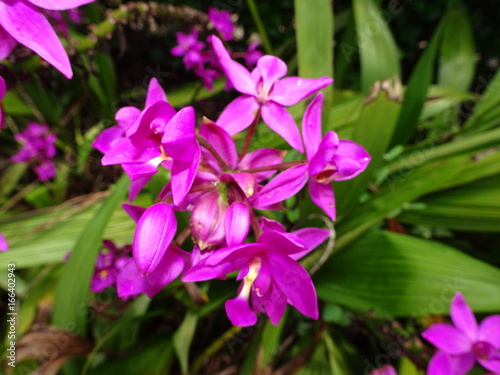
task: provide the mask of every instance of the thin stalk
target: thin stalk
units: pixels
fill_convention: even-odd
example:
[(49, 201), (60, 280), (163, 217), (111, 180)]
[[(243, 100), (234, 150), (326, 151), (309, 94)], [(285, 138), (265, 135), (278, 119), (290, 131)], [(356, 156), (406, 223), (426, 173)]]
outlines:
[(203, 137), (197, 134), (196, 138), (199, 144), (208, 150), (217, 160), (221, 165), (225, 171), (230, 171), (231, 169), (220, 155), (208, 141)]
[(258, 123), (260, 120), (260, 111), (259, 111), (256, 116), (249, 128), (242, 148), (239, 157), (239, 162), (245, 156), (247, 152), (254, 134)]
[(239, 171), (242, 172), (253, 173), (265, 171), (276, 170), (282, 170), (290, 168), (294, 166), (305, 164), (307, 162), (304, 160), (300, 160), (298, 161), (294, 161), (284, 162), (279, 164), (266, 166), (241, 170)]
[(256, 5), (254, 0), (247, 0), (247, 4), (250, 11), (255, 24), (260, 35), (262, 39), (263, 44), (266, 54), (273, 55), (273, 50), (268, 37)]

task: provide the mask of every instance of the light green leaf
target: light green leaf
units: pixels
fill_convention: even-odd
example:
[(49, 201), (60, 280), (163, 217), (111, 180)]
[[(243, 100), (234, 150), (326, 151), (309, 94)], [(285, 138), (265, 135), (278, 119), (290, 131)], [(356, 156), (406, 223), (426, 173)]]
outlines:
[(377, 230), (369, 233), (329, 260), (314, 278), (319, 298), (346, 306), (352, 309), (366, 312), (372, 309), (381, 313), (397, 317), (404, 316), (420, 316), (432, 314), (447, 314), (449, 310), (449, 303), (456, 291), (462, 291), (475, 312), (497, 312), (500, 308), (500, 270), (496, 268), (442, 244), (406, 235)]
[(183, 321), (173, 336), (173, 345), (181, 366), (182, 373), (187, 375), (189, 364), (189, 353), (198, 320), (198, 315), (192, 312), (187, 312)]
[(101, 247), (102, 236), (109, 220), (117, 205), (123, 198), (128, 188), (129, 182), (128, 176), (124, 174), (114, 186), (113, 191), (96, 213), (94, 217), (84, 228), (68, 261), (63, 269), (56, 291), (53, 312), (53, 324), (79, 335), (85, 335), (86, 329), (86, 300), (90, 285), (90, 280), (94, 269), (97, 255)]

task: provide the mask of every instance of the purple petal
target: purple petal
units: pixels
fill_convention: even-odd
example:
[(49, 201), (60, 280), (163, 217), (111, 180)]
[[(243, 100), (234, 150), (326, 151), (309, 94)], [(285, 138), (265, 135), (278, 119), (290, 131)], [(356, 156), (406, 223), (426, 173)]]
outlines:
[(225, 219), (225, 228), (226, 242), (228, 247), (232, 247), (240, 245), (244, 242), (248, 234), (250, 226), (250, 215), (248, 209), (246, 205), (240, 202), (234, 202), (227, 211)]
[(321, 142), (322, 136), (321, 124), (322, 114), (322, 108), (324, 97), (322, 93), (319, 93), (311, 102), (306, 109), (302, 122), (302, 132), (306, 153), (307, 159), (311, 160), (316, 153)]
[(131, 138), (132, 142), (139, 142), (145, 139), (152, 134), (159, 134), (163, 133), (165, 127), (176, 113), (175, 109), (167, 102), (160, 101), (155, 103), (142, 111), (140, 117), (127, 129), (126, 134)]
[(104, 130), (97, 136), (95, 140), (92, 144), (92, 148), (93, 147), (97, 149), (104, 154), (110, 151), (116, 143), (119, 140), (124, 137), (125, 133), (123, 129), (118, 125), (110, 127)]
[(238, 97), (229, 103), (222, 112), (216, 122), (220, 126), (228, 133), (232, 135), (236, 134), (245, 129), (254, 121), (258, 113), (260, 107), (254, 96), (243, 95)]
[(317, 79), (309, 79), (297, 77), (287, 77), (280, 80), (274, 84), (271, 99), (272, 100), (284, 106), (290, 106), (296, 104), (303, 99), (317, 91), (329, 85), (334, 81), (330, 78), (324, 77)]
[(14, 48), (16, 46), (17, 42), (14, 38), (12, 38), (8, 32), (0, 25), (0, 60), (3, 60), (8, 57)]
[(303, 150), (302, 140), (296, 124), (289, 112), (282, 106), (273, 102), (268, 102), (266, 105), (262, 106), (261, 111), (262, 119), (272, 130), (278, 134), (294, 148), (302, 154)]
[(160, 85), (157, 79), (153, 77), (149, 82), (147, 94), (145, 102), (145, 108), (149, 107), (150, 106), (159, 101), (167, 102), (167, 97), (164, 91)]
[(2, 233), (0, 233), (0, 251), (8, 251), (9, 248), (8, 243), (6, 239)]
[(151, 298), (167, 285), (169, 283), (177, 278), (185, 269), (189, 261), (189, 254), (179, 249), (173, 245), (170, 245), (159, 264), (149, 275), (145, 276), (148, 286), (146, 293)]
[(397, 373), (393, 366), (389, 365), (386, 365), (382, 367), (374, 370), (370, 372), (370, 375), (397, 375)]
[(471, 342), (466, 335), (450, 324), (442, 323), (438, 323), (431, 326), (422, 333), (422, 336), (433, 345), (449, 354), (463, 354), (471, 351)]
[[(238, 168), (243, 170), (247, 169), (258, 168), (266, 166), (276, 165), (282, 163), (284, 158), (286, 154), (286, 151), (276, 149), (266, 148), (261, 148), (246, 154), (241, 160), (238, 164)], [(264, 171), (262, 172), (252, 173), (255, 177), (257, 183), (265, 180), (272, 176), (277, 171)]]
[(314, 319), (318, 319), (319, 313), (316, 292), (314, 286), (310, 277), (306, 270), (298, 263), (285, 255), (273, 252), (269, 252), (267, 256), (269, 260), (272, 272), (273, 279), (277, 285), (286, 296), (289, 303), (303, 314)]
[(281, 232), (270, 230), (263, 233), (259, 239), (258, 242), (265, 245), (274, 252), (277, 252), (284, 255), (288, 255), (297, 253), (306, 250), (306, 247), (300, 238), (291, 233)]
[(194, 148), (191, 161), (184, 161), (174, 160), (171, 171), (171, 181), (173, 201), (176, 206), (180, 206), (182, 202), (191, 188), (200, 162), (200, 147), (196, 144), (197, 148)]
[(6, 93), (7, 89), (4, 79), (0, 76), (0, 99), (1, 101), (4, 97)]
[(339, 140), (337, 134), (332, 131), (328, 131), (325, 135), (320, 144), (316, 152), (310, 161), (309, 166), (309, 175), (313, 176), (322, 172), (335, 155), (339, 146)]
[(274, 325), (278, 325), (286, 309), (287, 302), (287, 298), (282, 292), (275, 284), (271, 284), (268, 291), (262, 294), (260, 293), (258, 294), (254, 289), (252, 292), (252, 305), (255, 311), (262, 312), (266, 312), (272, 324)]
[(218, 192), (210, 192), (212, 193), (205, 194), (195, 206), (190, 216), (189, 223), (193, 237), (195, 242), (201, 250), (212, 248), (223, 243), (225, 238), (225, 218), (228, 207)]
[(213, 49), (222, 69), (236, 90), (245, 94), (255, 96), (256, 94), (256, 83), (253, 79), (249, 71), (242, 65), (232, 60), (220, 39), (214, 36), (210, 37), (210, 40)]
[(144, 163), (161, 156), (161, 151), (159, 145), (152, 140), (146, 139), (139, 146), (133, 145), (129, 138), (121, 138), (113, 143), (113, 147), (102, 157), (102, 165), (110, 165), (128, 163)]
[(128, 198), (130, 202), (133, 202), (135, 199), (146, 185), (148, 184), (152, 177), (152, 175), (147, 175), (149, 176), (142, 177), (132, 181), (130, 185), (129, 190)]
[(464, 333), (466, 334), (471, 341), (476, 341), (478, 334), (478, 326), (477, 321), (471, 309), (468, 305), (464, 297), (460, 292), (456, 292), (450, 307), (451, 318), (455, 326)]
[(226, 301), (225, 306), (227, 315), (233, 325), (243, 327), (251, 326), (257, 323), (257, 316), (254, 311), (250, 308), (248, 297), (242, 296), (238, 296), (237, 298), (228, 300)]
[(222, 182), (235, 181), (245, 196), (249, 198), (253, 196), (256, 190), (257, 185), (255, 177), (252, 173), (241, 172), (239, 173), (228, 173), (221, 175), (220, 181)]
[(274, 56), (266, 55), (259, 59), (257, 63), (257, 67), (260, 71), (263, 82), (263, 92), (269, 93), (274, 83), (278, 80), (286, 75), (287, 71), (287, 67), (285, 63), (280, 59)]
[(133, 254), (140, 272), (146, 275), (152, 272), (158, 266), (169, 246), (176, 232), (177, 224), (173, 209), (168, 204), (154, 204), (145, 211), (138, 222), (135, 233), (133, 243)]
[(142, 112), (142, 111), (135, 107), (130, 106), (119, 109), (115, 115), (115, 119), (124, 132), (126, 132), (130, 126), (136, 122), (139, 118)]
[(500, 374), (500, 359), (486, 360), (478, 358), (477, 360), (483, 367), (492, 372), (495, 374)]
[(311, 178), (308, 185), (310, 196), (312, 200), (317, 206), (321, 208), (326, 215), (333, 221), (337, 220), (336, 219), (336, 206), (333, 188), (331, 183), (322, 183), (318, 182)]
[(137, 295), (145, 292), (147, 288), (147, 284), (144, 276), (140, 273), (135, 261), (133, 258), (130, 258), (119, 272), (116, 280), (118, 296), (123, 299), (127, 299), (128, 297)]
[(126, 203), (122, 203), (122, 207), (127, 214), (137, 223), (146, 210), (146, 208)]
[(260, 225), (261, 225), (263, 232), (270, 231), (270, 230), (280, 232), (286, 232), (285, 228), (282, 224), (277, 221), (269, 219), (265, 217), (261, 217)]
[[(199, 130), (199, 134), (205, 138), (208, 142), (219, 154), (226, 164), (234, 170), (236, 167), (238, 156), (236, 146), (233, 140), (229, 134), (221, 127), (216, 124), (212, 123), (202, 123)], [(209, 153), (208, 151), (205, 152)]]
[(471, 353), (467, 353), (462, 355), (450, 355), (443, 351), (438, 351), (431, 359), (428, 368), (427, 375), (465, 375), (471, 370), (475, 363), (475, 357)]
[(479, 341), (483, 341), (487, 342), (491, 344), (496, 348), (500, 348), (500, 315), (493, 315), (484, 319), (481, 323), (479, 327), (478, 338)]
[(195, 115), (193, 107), (185, 107), (175, 114), (170, 120), (164, 130), (161, 142), (163, 147), (168, 155), (174, 159), (184, 161), (189, 161), (193, 160), (193, 155), (199, 147), (196, 140), (195, 127)]
[(84, 5), (92, 2), (96, 0), (63, 0), (65, 1), (57, 0), (26, 0), (33, 4), (42, 8), (52, 10), (66, 10), (75, 8)]
[[(476, 342), (473, 346), (473, 352), (478, 362), (484, 367), (490, 371), (496, 373), (500, 373), (500, 348), (496, 348), (488, 342)], [(494, 333), (498, 335), (498, 331)]]
[(258, 197), (253, 203), (254, 207), (259, 208), (257, 207), (268, 206), (283, 201), (294, 195), (304, 187), (308, 180), (308, 173), (307, 175), (308, 164), (298, 165), (288, 169), (279, 174), (258, 192)]
[(333, 159), (337, 170), (335, 180), (340, 181), (350, 179), (356, 176), (365, 170), (369, 163), (371, 158), (367, 151), (360, 145), (355, 142), (347, 140), (340, 140), (338, 149)]
[(111, 269), (104, 269), (97, 271), (95, 271), (91, 280), (91, 286), (90, 288), (93, 293), (96, 293), (100, 292), (114, 284), (116, 280), (116, 271), (110, 268)]
[[(73, 74), (67, 54), (52, 27), (44, 16), (32, 5), (23, 1), (13, 0), (2, 0), (0, 3), (0, 25), (15, 39), (20, 43), (31, 49), (51, 64), (68, 78), (71, 78)], [(60, 1), (53, 1), (58, 3)]]
[(134, 194), (138, 193), (137, 189), (142, 188), (141, 184), (147, 179), (151, 179), (152, 176), (157, 173), (158, 169), (157, 169), (159, 162), (162, 160), (158, 158), (151, 161), (152, 162), (144, 163), (122, 164), (122, 168), (132, 181), (139, 181), (136, 186), (131, 186), (132, 191), (130, 193), (133, 198)]
[(291, 233), (296, 236), (300, 239), (307, 249), (301, 252), (296, 253), (288, 255), (293, 259), (297, 260), (303, 257), (323, 243), (324, 241), (330, 237), (331, 233), (330, 229), (312, 228), (303, 228)]

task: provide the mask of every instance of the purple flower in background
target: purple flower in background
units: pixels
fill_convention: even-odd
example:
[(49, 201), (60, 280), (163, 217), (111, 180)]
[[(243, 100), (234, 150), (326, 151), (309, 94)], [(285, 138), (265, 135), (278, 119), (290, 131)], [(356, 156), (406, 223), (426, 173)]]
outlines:
[(48, 10), (64, 10), (71, 9), (91, 2), (95, 0), (67, 0), (63, 1), (51, 0), (0, 0), (0, 60), (5, 59), (11, 52), (17, 43), (21, 43), (32, 50), (43, 58), (57, 69), (69, 79), (73, 75), (68, 56), (54, 30), (43, 14), (37, 8), (37, 6)]
[(2, 233), (0, 233), (0, 251), (7, 251), (9, 247), (6, 239)]
[(302, 129), (306, 151), (307, 163), (290, 168), (281, 173), (260, 190), (256, 199), (252, 204), (257, 208), (263, 208), (282, 201), (297, 193), (309, 182), (308, 188), (312, 200), (318, 206), (329, 216), (331, 220), (335, 220), (336, 216), (334, 193), (331, 182), (345, 180), (352, 178), (365, 170), (371, 158), (362, 146), (349, 140), (339, 140), (337, 134), (331, 130), (321, 139), (321, 115), (323, 96), (321, 92), (310, 104), (306, 110), (303, 119)]
[(423, 337), (439, 349), (430, 361), (427, 374), (432, 375), (450, 374), (459, 375), (464, 375), (473, 367), (476, 361), (480, 363), (486, 369), (495, 373), (500, 373), (500, 315), (493, 315), (486, 318), (478, 325), (475, 316), (461, 293), (457, 291), (451, 303), (451, 318), (454, 325), (443, 323), (438, 323), (431, 326), (422, 333)]
[(264, 55), (263, 52), (257, 49), (260, 45), (260, 42), (254, 42), (250, 43), (246, 51), (245, 56), (245, 62), (248, 68), (251, 69), (255, 68), (259, 59)]
[(208, 17), (210, 21), (211, 21), (215, 28), (220, 34), (223, 40), (228, 41), (233, 39), (233, 32), (235, 28), (231, 20), (231, 16), (229, 12), (225, 10), (218, 10), (214, 8), (210, 8), (208, 12)]
[(392, 365), (386, 365), (378, 369), (376, 369), (370, 372), (370, 375), (397, 375), (397, 373)]
[(4, 121), (5, 115), (1, 101), (4, 97), (6, 93), (7, 89), (4, 79), (0, 76), (0, 131), (3, 129), (4, 125)]
[(282, 137), (294, 148), (303, 153), (303, 145), (297, 125), (285, 107), (293, 105), (315, 92), (332, 83), (333, 79), (326, 77), (315, 79), (308, 79), (296, 77), (289, 77), (283, 78), (287, 72), (287, 65), (277, 57), (267, 55), (260, 58), (257, 63), (257, 67), (251, 73), (242, 65), (232, 60), (228, 52), (219, 38), (212, 36), (211, 41), (213, 49), (224, 72), (236, 90), (244, 94), (231, 102), (223, 111), (217, 121), (229, 134), (233, 135), (247, 128), (260, 113), (264, 122), (274, 131)]
[(194, 27), (190, 34), (186, 34), (179, 32), (176, 33), (177, 41), (178, 45), (171, 49), (171, 54), (175, 56), (183, 56), (183, 61), (187, 69), (192, 68), (204, 63), (204, 58), (201, 52), (204, 47), (204, 43), (198, 40), (198, 32)]
[[(227, 301), (225, 305), (227, 314), (234, 326), (250, 326), (257, 322), (257, 312), (265, 312), (269, 316), (271, 323), (275, 325), (279, 323), (288, 303), (305, 315), (317, 319), (319, 314), (315, 289), (309, 274), (295, 259), (313, 249), (308, 249), (307, 245), (296, 235), (273, 230), (269, 230), (264, 232), (257, 242), (219, 250), (203, 258), (184, 274), (182, 281), (200, 281), (223, 277), (227, 274), (239, 270), (237, 280), (243, 280), (237, 297)], [(329, 236), (324, 230), (318, 229), (314, 236), (323, 240)], [(227, 242), (239, 242), (231, 240)]]
[(38, 175), (38, 179), (42, 181), (55, 177), (56, 171), (55, 166), (51, 159), (55, 156), (56, 150), (55, 145), (56, 135), (50, 132), (47, 126), (34, 123), (29, 123), (26, 129), (20, 133), (14, 135), (14, 137), (22, 146), (18, 153), (11, 157), (11, 161), (16, 162), (22, 162), (29, 163)]

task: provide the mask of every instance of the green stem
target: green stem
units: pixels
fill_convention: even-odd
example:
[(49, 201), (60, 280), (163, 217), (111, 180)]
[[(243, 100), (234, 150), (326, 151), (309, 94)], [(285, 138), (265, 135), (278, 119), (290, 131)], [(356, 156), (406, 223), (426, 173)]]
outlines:
[(265, 28), (261, 19), (256, 5), (254, 0), (247, 0), (247, 4), (250, 11), (255, 24), (260, 35), (262, 39), (263, 44), (266, 54), (271, 55), (273, 54), (273, 50), (266, 32)]

